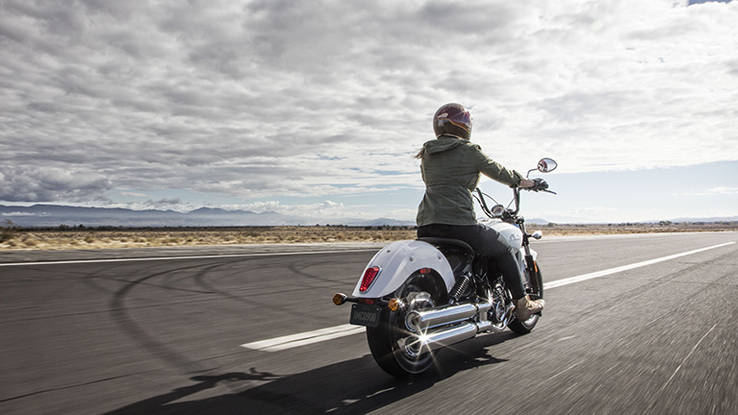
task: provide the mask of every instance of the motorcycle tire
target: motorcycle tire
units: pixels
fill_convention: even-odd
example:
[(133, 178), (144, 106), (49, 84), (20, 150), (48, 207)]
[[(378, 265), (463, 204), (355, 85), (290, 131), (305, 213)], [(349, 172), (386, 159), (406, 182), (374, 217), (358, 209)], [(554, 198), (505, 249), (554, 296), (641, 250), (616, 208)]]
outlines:
[[(409, 306), (404, 310), (392, 311), (384, 309), (380, 317), (380, 324), (376, 327), (367, 327), (366, 334), (368, 343), (372, 356), (380, 367), (392, 376), (402, 379), (421, 374), (433, 366), (433, 354), (428, 351), (421, 351), (413, 356), (403, 342), (408, 339), (410, 334), (405, 326), (405, 314), (410, 310)], [(434, 287), (424, 286), (427, 279), (415, 278), (411, 277), (408, 281), (397, 293), (398, 297), (405, 299), (408, 304), (410, 299), (420, 296), (431, 298), (429, 303), (414, 309), (420, 309), (432, 307), (434, 301), (438, 301), (438, 296)]]
[[(533, 314), (527, 321), (520, 321), (515, 319), (508, 324), (508, 327), (514, 332), (521, 335), (527, 334), (531, 332), (539, 320), (541, 316), (540, 314)], [(531, 290), (529, 295), (532, 300), (543, 298), (543, 288), (542, 275), (536, 263), (535, 266), (535, 271), (533, 277), (529, 283)]]

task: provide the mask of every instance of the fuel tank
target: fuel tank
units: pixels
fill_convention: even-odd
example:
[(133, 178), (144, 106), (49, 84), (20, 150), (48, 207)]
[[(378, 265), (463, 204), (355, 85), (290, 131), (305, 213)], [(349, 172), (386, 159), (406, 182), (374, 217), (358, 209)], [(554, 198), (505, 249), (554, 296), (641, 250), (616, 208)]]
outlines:
[(522, 247), (523, 239), (523, 232), (516, 226), (500, 220), (486, 222), (486, 225), (492, 228), (500, 234), (499, 240), (504, 243), (508, 247), (518, 250)]

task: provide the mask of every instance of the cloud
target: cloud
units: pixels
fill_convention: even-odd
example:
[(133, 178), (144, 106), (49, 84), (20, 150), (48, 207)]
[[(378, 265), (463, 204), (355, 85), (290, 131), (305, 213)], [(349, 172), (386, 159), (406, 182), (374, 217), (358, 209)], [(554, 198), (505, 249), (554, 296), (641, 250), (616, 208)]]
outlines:
[(9, 217), (13, 217), (32, 216), (36, 216), (36, 213), (28, 212), (5, 212), (1, 214), (0, 215)]
[(104, 192), (110, 189), (110, 182), (104, 177), (98, 174), (84, 171), (65, 170), (54, 168), (20, 167), (10, 168), (0, 166), (0, 200), (14, 202), (43, 202), (61, 200), (68, 200), (73, 202), (88, 201), (105, 201)]
[(142, 197), (147, 197), (147, 195), (143, 193), (135, 192), (129, 192), (125, 191), (120, 193), (122, 194), (120, 195), (126, 196), (139, 198)]
[(142, 194), (155, 189), (179, 189), (225, 195), (243, 200), (272, 199), (286, 195), (319, 197), (422, 187), (413, 153), (431, 136), (430, 117), (439, 104), (457, 100), (471, 107), (475, 118), (474, 140), (496, 159), (521, 170), (543, 155), (553, 156), (567, 172), (628, 169), (693, 164), (735, 158), (738, 146), (735, 103), (738, 99), (738, 61), (735, 50), (737, 2), (694, 4), (670, 1), (540, 2), (323, 1), (318, 4), (285, 0), (161, 2), (81, 1), (57, 4), (42, 1), (6, 0), (0, 3), (0, 167), (0, 201), (92, 202), (106, 199), (106, 191), (123, 189)]
[(688, 192), (674, 193), (673, 196), (700, 196), (698, 197), (707, 196), (735, 195), (738, 195), (738, 187), (718, 186), (707, 189), (704, 191), (692, 192)]

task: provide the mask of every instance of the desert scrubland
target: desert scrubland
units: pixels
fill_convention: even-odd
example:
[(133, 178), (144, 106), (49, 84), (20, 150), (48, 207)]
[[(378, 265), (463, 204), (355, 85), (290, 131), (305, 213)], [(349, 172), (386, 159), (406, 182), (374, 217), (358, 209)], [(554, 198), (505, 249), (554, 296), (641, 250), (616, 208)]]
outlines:
[[(66, 227), (47, 229), (20, 229), (6, 226), (0, 229), (0, 250), (27, 249), (85, 249), (174, 246), (295, 243), (346, 242), (384, 242), (415, 238), (415, 229), (411, 227), (290, 226), (214, 228), (100, 228)], [(528, 225), (528, 232), (540, 230), (546, 235), (574, 235), (673, 232), (738, 231), (738, 222), (706, 223), (671, 223), (664, 222), (657, 224), (629, 224), (565, 225), (560, 224), (538, 225)]]

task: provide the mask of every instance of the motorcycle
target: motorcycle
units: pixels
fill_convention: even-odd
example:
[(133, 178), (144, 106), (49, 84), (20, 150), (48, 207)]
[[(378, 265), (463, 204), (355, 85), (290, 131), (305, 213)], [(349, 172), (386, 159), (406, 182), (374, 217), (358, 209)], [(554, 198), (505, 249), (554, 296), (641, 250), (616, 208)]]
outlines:
[[(335, 305), (351, 302), (350, 324), (366, 326), (367, 341), (373, 357), (381, 368), (395, 377), (402, 378), (423, 373), (433, 365), (433, 353), (439, 349), (484, 333), (505, 331), (506, 327), (518, 334), (527, 334), (535, 327), (541, 317), (540, 313), (531, 315), (526, 321), (516, 320), (514, 301), (499, 271), (488, 269), (486, 264), (466, 242), (453, 239), (424, 237), (413, 240), (396, 241), (384, 247), (370, 260), (359, 279), (351, 296), (338, 292), (332, 297)], [(526, 233), (524, 217), (518, 215), (520, 206), (520, 188), (513, 187), (514, 210), (497, 203), (489, 209), (486, 197), (492, 198), (476, 187), (475, 196), (483, 213), (490, 218), (485, 223), (501, 234), (508, 246), (517, 249), (516, 255), (524, 280), (526, 292), (532, 299), (543, 298), (543, 283), (536, 252), (529, 247), (530, 238), (541, 239), (542, 232)], [(527, 175), (536, 170), (545, 173), (552, 171), (558, 166), (551, 158), (543, 158)], [(533, 189), (551, 193), (546, 184)]]

